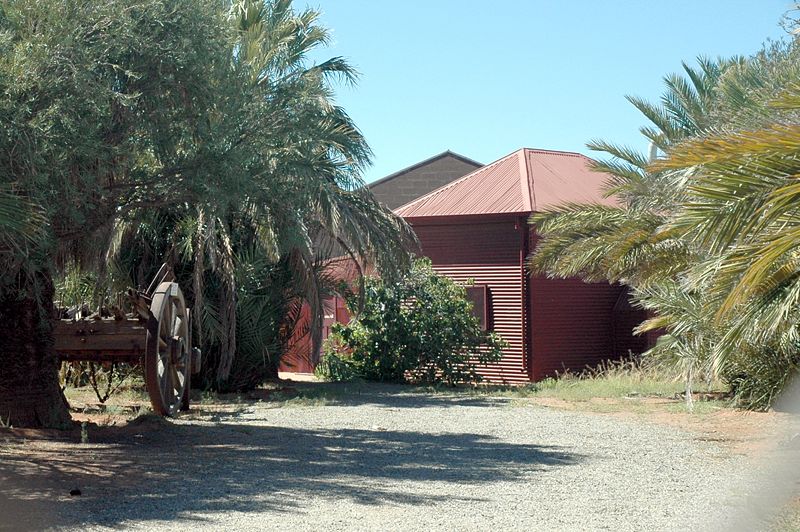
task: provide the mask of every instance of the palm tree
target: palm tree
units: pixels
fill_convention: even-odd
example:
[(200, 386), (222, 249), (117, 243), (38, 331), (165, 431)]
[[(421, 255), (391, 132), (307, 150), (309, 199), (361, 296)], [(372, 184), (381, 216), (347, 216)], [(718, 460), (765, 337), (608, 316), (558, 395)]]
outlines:
[(13, 192), (13, 190), (0, 188), (0, 255), (6, 260), (12, 260), (16, 256), (24, 255), (26, 246), (35, 242), (36, 237), (41, 234), (41, 224), (45, 221), (42, 213), (29, 202)]
[(700, 71), (685, 70), (689, 79), (667, 78), (668, 90), (659, 107), (631, 100), (657, 126), (641, 130), (665, 155), (651, 162), (626, 150), (610, 150), (615, 160), (597, 168), (613, 174), (607, 191), (621, 199), (621, 209), (575, 206), (533, 218), (546, 237), (532, 264), (553, 274), (620, 281), (634, 287), (634, 298), (655, 315), (639, 329), (664, 328), (669, 332), (650, 353), (669, 353), (685, 366), (687, 377), (696, 370), (696, 363), (705, 359), (712, 371), (747, 385), (754, 395), (744, 399), (755, 407), (767, 406), (798, 363), (797, 299), (800, 289), (795, 261), (797, 256), (794, 213), (797, 136), (796, 127), (800, 97), (795, 81), (800, 73), (797, 41), (772, 45), (752, 57), (714, 63), (701, 61)]
[[(697, 312), (699, 292), (685, 289), (683, 278), (689, 265), (706, 256), (706, 249), (682, 239), (678, 233), (664, 230), (665, 224), (674, 216), (686, 194), (686, 178), (683, 173), (665, 169), (654, 171), (649, 158), (630, 149), (601, 141), (593, 141), (588, 145), (590, 149), (610, 155), (611, 159), (595, 162), (594, 169), (610, 175), (604, 194), (618, 200), (620, 206), (584, 205), (566, 205), (552, 211), (534, 214), (531, 220), (541, 238), (529, 262), (531, 270), (557, 277), (580, 277), (588, 281), (620, 282), (631, 287), (635, 301), (655, 316), (639, 326), (638, 331), (668, 330), (651, 352), (672, 358), (684, 368), (687, 386), (687, 402), (691, 401), (691, 379), (710, 341), (708, 324)], [(666, 89), (659, 105), (633, 97), (627, 98), (652, 124), (641, 128), (641, 133), (650, 140), (654, 150), (667, 151), (670, 147), (687, 139), (696, 137), (713, 126), (717, 98), (715, 90), (725, 72), (742, 60), (710, 60), (699, 57), (697, 69), (683, 63), (685, 76), (671, 75), (664, 78)]]
[[(714, 259), (699, 263), (691, 270), (690, 281), (695, 286), (702, 286), (707, 290), (706, 311), (715, 316), (715, 323), (725, 326), (725, 333), (714, 348), (714, 364), (723, 370), (736, 353), (743, 350), (758, 353), (760, 347), (795, 352), (800, 344), (797, 327), (800, 316), (797, 311), (800, 294), (800, 269), (796, 260), (800, 254), (800, 211), (796, 207), (800, 194), (796, 180), (800, 167), (797, 155), (800, 144), (800, 89), (795, 81), (800, 70), (797, 60), (800, 50), (790, 45), (767, 50), (725, 83), (725, 88), (742, 96), (738, 101), (741, 105), (731, 111), (733, 115), (725, 126), (675, 146), (654, 167), (659, 170), (681, 172), (689, 176), (686, 200), (664, 231), (681, 233), (683, 239), (711, 249)], [(740, 84), (752, 79), (760, 80), (755, 88), (743, 91)]]
[[(566, 205), (550, 212), (536, 213), (531, 220), (542, 238), (530, 262), (531, 269), (557, 276), (580, 276), (590, 280), (607, 280), (636, 286), (647, 285), (652, 279), (669, 278), (683, 269), (691, 254), (684, 243), (658, 230), (677, 209), (684, 194), (683, 176), (675, 172), (651, 172), (649, 158), (628, 148), (602, 141), (594, 141), (587, 144), (590, 149), (612, 157), (594, 163), (594, 170), (609, 174), (604, 193), (619, 200), (619, 207), (595, 205)], [(666, 90), (658, 106), (635, 97), (627, 98), (653, 124), (641, 128), (642, 134), (650, 140), (654, 147), (663, 151), (684, 139), (694, 137), (708, 127), (714, 96), (713, 90), (722, 74), (733, 62), (698, 58), (699, 68), (695, 69), (684, 63), (686, 77), (675, 75), (665, 77)]]
[[(136, 216), (136, 223), (121, 226), (127, 237), (121, 249), (133, 250), (132, 243), (145, 244), (145, 236), (156, 228), (150, 271), (164, 256), (183, 261), (182, 271), (192, 271), (195, 321), (204, 337), (214, 378), (208, 383), (219, 387), (229, 378), (235, 355), (242, 359), (271, 360), (268, 369), (277, 372), (276, 346), (261, 335), (261, 344), (273, 346), (269, 350), (250, 342), (250, 353), (238, 348), (237, 335), (252, 339), (260, 335), (251, 328), (262, 328), (275, 321), (271, 314), (260, 324), (253, 314), (264, 315), (264, 307), (253, 303), (253, 293), (242, 290), (240, 279), (251, 280), (254, 267), (262, 268), (264, 279), (281, 280), (273, 285), (273, 312), (287, 311), (301, 299), (310, 305), (313, 317), (311, 330), (315, 348), (320, 342), (324, 298), (333, 288), (321, 265), (333, 249), (350, 256), (363, 272), (370, 264), (386, 275), (407, 266), (415, 238), (409, 227), (375, 200), (359, 176), (372, 155), (364, 139), (345, 111), (333, 103), (331, 83), (341, 78), (350, 83), (356, 78), (353, 69), (340, 57), (312, 65), (307, 58), (313, 49), (328, 42), (328, 32), (317, 24), (318, 14), (315, 10), (294, 11), (289, 0), (244, 0), (233, 3), (228, 14), (237, 36), (231, 57), (236, 71), (245, 84), (248, 102), (246, 122), (241, 126), (241, 145), (249, 156), (233, 178), (237, 185), (215, 196), (214, 200), (157, 213), (154, 218)], [(248, 285), (266, 298), (267, 285), (248, 281)], [(263, 374), (251, 370), (250, 386)], [(278, 337), (279, 327), (272, 327), (272, 338)], [(138, 253), (132, 262), (141, 262), (144, 254)]]

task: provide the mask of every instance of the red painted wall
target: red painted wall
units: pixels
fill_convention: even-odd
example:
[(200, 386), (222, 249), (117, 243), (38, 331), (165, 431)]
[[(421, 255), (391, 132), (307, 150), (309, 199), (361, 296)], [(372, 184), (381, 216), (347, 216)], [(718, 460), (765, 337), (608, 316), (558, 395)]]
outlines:
[[(298, 323), (288, 344), (286, 352), (281, 360), (279, 371), (283, 372), (306, 373), (313, 373), (322, 353), (312, 353), (312, 344), (309, 329), (311, 315), (309, 306), (304, 303)], [(337, 296), (325, 301), (325, 317), (323, 321), (323, 327), (322, 336), (323, 340), (328, 337), (332, 324), (336, 322), (347, 323), (349, 319), (343, 298)]]
[(488, 285), (493, 329), (509, 343), (500, 362), (488, 368), (481, 369), (480, 373), (490, 380), (496, 382), (521, 383), (528, 382), (529, 378), (525, 353), (523, 319), (523, 273), (521, 261), (521, 243), (525, 228), (520, 218), (511, 218), (487, 220), (485, 216), (483, 220), (443, 224), (421, 221), (412, 225), (420, 240), (423, 254), (431, 259), (435, 270), (457, 281), (466, 282), (471, 279), (477, 284)]
[(640, 308), (634, 307), (630, 301), (630, 291), (626, 288), (621, 292), (613, 310), (614, 344), (614, 353), (618, 356), (625, 356), (631, 354), (640, 354), (653, 346), (656, 340), (660, 334), (652, 331), (641, 335), (634, 335), (632, 330), (648, 318), (647, 312)]
[[(528, 252), (535, 244), (535, 237), (530, 234), (524, 217), (518, 216), (486, 217), (445, 220), (418, 219), (410, 221), (420, 240), (422, 254), (430, 258), (437, 271), (459, 282), (471, 281), (488, 286), (492, 328), (509, 343), (501, 362), (479, 371), (492, 382), (523, 383), (541, 379), (567, 369), (578, 371), (607, 359), (618, 358), (632, 352), (639, 353), (648, 347), (651, 339), (631, 336), (631, 329), (644, 319), (644, 313), (629, 307), (623, 286), (602, 283), (585, 283), (577, 279), (556, 280), (538, 276), (528, 277), (524, 264)], [(301, 334), (304, 328), (301, 323), (282, 365), (281, 371), (312, 372), (320, 354), (311, 354), (310, 336)], [(336, 297), (326, 311), (324, 338), (334, 321), (348, 320), (343, 301)]]
[[(640, 353), (648, 347), (646, 338), (632, 336), (632, 329), (644, 319), (644, 312), (633, 308), (628, 303), (628, 293), (626, 288), (618, 284), (600, 283), (586, 283), (579, 279), (551, 279), (534, 274), (529, 281), (530, 337), (532, 357), (533, 379), (538, 380), (569, 370), (580, 371), (589, 367), (595, 367), (605, 360), (618, 359), (631, 353)], [(536, 235), (531, 231), (529, 247), (535, 249)]]
[(589, 284), (577, 279), (550, 279), (540, 276), (533, 276), (530, 282), (531, 334), (534, 381), (569, 369), (579, 371), (589, 366), (594, 367), (602, 361), (615, 357), (613, 309), (621, 292), (621, 287), (603, 283)]

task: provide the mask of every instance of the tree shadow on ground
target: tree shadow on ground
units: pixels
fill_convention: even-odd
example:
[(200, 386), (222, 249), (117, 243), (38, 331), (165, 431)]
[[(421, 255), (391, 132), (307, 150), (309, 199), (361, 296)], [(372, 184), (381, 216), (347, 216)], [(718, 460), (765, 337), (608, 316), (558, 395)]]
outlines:
[[(344, 429), (334, 430), (310, 430), (239, 423), (209, 424), (173, 424), (156, 418), (118, 428), (92, 428), (92, 444), (55, 442), (30, 446), (21, 453), (0, 452), (0, 512), (10, 509), (14, 529), (48, 526), (82, 527), (92, 525), (123, 526), (130, 521), (170, 520), (189, 527), (192, 520), (203, 520), (203, 513), (301, 511), (312, 499), (347, 500), (367, 505), (425, 505), (441, 503), (444, 497), (422, 493), (411, 486), (432, 482), (472, 486), (513, 479), (533, 472), (576, 464), (582, 457), (557, 448), (528, 444), (513, 444), (480, 434), (435, 434), (420, 432)], [(464, 489), (462, 500), (480, 500), (480, 490)], [(70, 489), (81, 489), (81, 497), (69, 497)]]

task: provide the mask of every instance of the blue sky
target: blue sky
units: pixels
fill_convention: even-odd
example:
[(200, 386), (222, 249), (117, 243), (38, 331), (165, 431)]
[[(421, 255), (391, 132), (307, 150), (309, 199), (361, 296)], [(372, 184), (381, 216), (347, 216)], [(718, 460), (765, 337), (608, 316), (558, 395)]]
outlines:
[(447, 0), (321, 0), (307, 4), (322, 10), (322, 23), (333, 31), (333, 43), (324, 56), (346, 56), (362, 75), (357, 86), (337, 89), (337, 102), (345, 107), (362, 130), (375, 153), (374, 164), (363, 177), (369, 182), (448, 149), (486, 164), (522, 146), (589, 153), (584, 144), (591, 139), (602, 138), (646, 150), (647, 146), (637, 129), (646, 122), (624, 98), (627, 93), (655, 101), (661, 95), (663, 75), (680, 70), (682, 59), (692, 63), (698, 55), (715, 57), (755, 53), (767, 39), (781, 39), (786, 33), (778, 24), (792, 3), (786, 0), (572, 0), (497, 0), (493, 2)]

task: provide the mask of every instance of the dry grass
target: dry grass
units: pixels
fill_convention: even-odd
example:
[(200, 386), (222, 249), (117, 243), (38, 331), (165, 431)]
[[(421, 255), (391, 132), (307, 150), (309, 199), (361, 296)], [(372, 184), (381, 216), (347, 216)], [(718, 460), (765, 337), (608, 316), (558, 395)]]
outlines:
[[(524, 404), (527, 399), (567, 408), (600, 412), (631, 411), (646, 413), (655, 409), (673, 412), (682, 412), (686, 409), (684, 399), (684, 384), (680, 376), (671, 371), (655, 366), (646, 367), (632, 362), (611, 362), (581, 373), (565, 372), (555, 378), (549, 378), (526, 386), (504, 386), (488, 385), (455, 389), (456, 393), (461, 392), (470, 394), (511, 398), (514, 404)], [(721, 382), (695, 383), (695, 413), (706, 413), (731, 406)], [(422, 389), (435, 393), (454, 393), (454, 388), (428, 387)]]
[[(489, 385), (450, 387), (446, 386), (398, 386), (401, 390), (413, 393), (428, 393), (440, 396), (445, 395), (494, 397), (510, 399), (511, 406), (525, 404), (530, 400), (562, 408), (602, 412), (630, 411), (643, 414), (654, 411), (684, 412), (683, 383), (678, 376), (657, 367), (646, 367), (630, 362), (607, 363), (593, 370), (578, 373), (566, 372), (558, 376), (525, 386), (505, 386)], [(377, 384), (360, 382), (334, 383), (280, 381), (268, 383), (251, 392), (222, 394), (205, 391), (193, 391), (193, 402), (208, 406), (220, 404), (268, 403), (276, 407), (321, 406), (338, 403), (373, 390)], [(90, 387), (66, 388), (67, 398), (75, 412), (135, 416), (147, 411), (149, 402), (142, 383), (135, 381), (123, 387), (104, 404), (99, 403)], [(730, 403), (725, 397), (721, 383), (702, 384), (695, 403), (695, 413), (702, 414), (730, 407)]]

